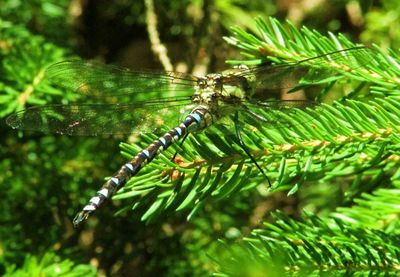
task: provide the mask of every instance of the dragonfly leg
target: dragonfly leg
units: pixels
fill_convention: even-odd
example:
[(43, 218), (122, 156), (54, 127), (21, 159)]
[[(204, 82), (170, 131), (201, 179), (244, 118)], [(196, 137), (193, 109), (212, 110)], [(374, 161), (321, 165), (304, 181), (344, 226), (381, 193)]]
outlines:
[[(186, 133), (179, 144), (179, 146), (182, 146), (187, 137), (188, 137), (189, 133)], [(171, 161), (174, 161), (179, 151), (178, 149), (174, 154), (172, 158), (171, 157)]]
[(240, 131), (239, 122), (239, 117), (238, 112), (236, 112), (234, 118), (235, 129), (236, 135), (238, 142), (239, 145), (250, 159), (255, 165), (262, 174), (266, 179), (267, 180), (270, 187), (271, 187), (271, 183), (268, 177), (252, 155), (251, 154), (245, 145), (242, 139)]

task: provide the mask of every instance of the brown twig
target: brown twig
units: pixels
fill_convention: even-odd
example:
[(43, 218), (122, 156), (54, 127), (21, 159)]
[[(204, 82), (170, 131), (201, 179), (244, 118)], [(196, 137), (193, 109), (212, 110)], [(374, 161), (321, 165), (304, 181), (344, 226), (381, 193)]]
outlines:
[(173, 67), (169, 58), (167, 54), (167, 49), (161, 42), (157, 28), (157, 17), (154, 10), (154, 5), (153, 0), (145, 0), (146, 12), (146, 16), (147, 28), (153, 52), (159, 59), (161, 63), (166, 71), (172, 71)]

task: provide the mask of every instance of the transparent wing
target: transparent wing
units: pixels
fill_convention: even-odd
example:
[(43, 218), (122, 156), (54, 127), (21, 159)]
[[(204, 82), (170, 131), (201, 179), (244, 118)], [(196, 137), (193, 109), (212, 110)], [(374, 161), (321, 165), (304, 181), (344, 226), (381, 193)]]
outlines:
[(268, 128), (279, 128), (279, 127), (297, 124), (302, 124), (314, 119), (310, 117), (299, 116), (300, 110), (305, 110), (308, 108), (315, 108), (319, 106), (318, 102), (306, 100), (272, 100), (270, 101), (259, 101), (252, 103), (245, 103), (242, 107), (241, 111), (249, 117), (262, 124)]
[[(229, 117), (223, 117), (217, 124), (225, 125), (227, 129), (231, 129), (233, 125), (231, 120), (234, 113), (239, 111), (239, 119), (244, 122), (248, 123), (253, 126), (274, 129), (302, 124), (313, 120), (314, 118), (310, 116), (300, 115), (300, 111), (309, 108), (315, 108), (320, 107), (318, 102), (307, 100), (272, 100), (268, 101), (244, 101), (239, 104), (226, 104), (220, 105), (220, 112), (227, 115), (232, 115)], [(230, 133), (234, 133), (231, 130)]]
[(56, 105), (33, 107), (14, 114), (7, 118), (7, 124), (14, 128), (38, 131), (49, 133), (67, 134), (74, 136), (91, 136), (103, 134), (126, 134), (138, 132), (157, 132), (165, 131), (169, 127), (177, 126), (184, 116), (190, 112), (190, 99), (182, 100), (155, 101), (147, 103), (121, 104), (84, 104)]
[(163, 92), (168, 91), (194, 93), (194, 85), (197, 79), (192, 75), (176, 72), (161, 72), (139, 71), (132, 71), (114, 66), (89, 61), (75, 60), (70, 60), (57, 63), (50, 66), (46, 71), (46, 77), (50, 79), (53, 83), (82, 94), (99, 97), (116, 96), (120, 96), (140, 93)]
[[(349, 72), (366, 65), (372, 61), (374, 56), (373, 50), (365, 47), (355, 47), (348, 49), (334, 52), (303, 60), (299, 62), (277, 65), (266, 65), (245, 69), (240, 69), (230, 74), (234, 76), (242, 76), (251, 83), (258, 89), (274, 89), (291, 88), (295, 87), (303, 82), (307, 84), (315, 84), (333, 81), (341, 77), (338, 75), (338, 71)], [(236, 81), (234, 77), (229, 79), (229, 73), (223, 84), (230, 84)]]

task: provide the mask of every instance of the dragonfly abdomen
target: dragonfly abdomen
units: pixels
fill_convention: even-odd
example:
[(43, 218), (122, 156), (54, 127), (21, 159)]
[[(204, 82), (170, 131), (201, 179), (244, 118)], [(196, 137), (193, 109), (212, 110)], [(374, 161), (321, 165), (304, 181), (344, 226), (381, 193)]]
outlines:
[(198, 106), (190, 113), (180, 125), (172, 129), (157, 139), (146, 148), (140, 152), (130, 161), (122, 166), (118, 172), (105, 183), (95, 196), (90, 199), (88, 204), (77, 215), (74, 219), (73, 222), (75, 226), (79, 225), (82, 221), (86, 220), (89, 216), (91, 214), (101, 206), (105, 200), (109, 198), (119, 189), (124, 186), (129, 179), (138, 173), (143, 166), (155, 158), (158, 154), (165, 150), (171, 145), (185, 136), (190, 133), (199, 131), (209, 126), (212, 122), (212, 116), (206, 106)]

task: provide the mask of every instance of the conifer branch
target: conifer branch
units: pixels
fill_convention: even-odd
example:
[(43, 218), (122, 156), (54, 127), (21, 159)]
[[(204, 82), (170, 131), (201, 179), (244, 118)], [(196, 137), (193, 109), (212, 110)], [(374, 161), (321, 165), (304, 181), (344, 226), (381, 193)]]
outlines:
[[(265, 125), (261, 125), (250, 118), (244, 118), (242, 134), (245, 144), (249, 146), (251, 152), (274, 182), (272, 190), (291, 187), (289, 194), (295, 193), (303, 183), (321, 180), (325, 182), (334, 182), (335, 178), (358, 175), (373, 176), (377, 170), (383, 170), (385, 176), (393, 173), (396, 164), (399, 132), (397, 125), (400, 112), (398, 102), (399, 98), (392, 89), (390, 94), (377, 99), (371, 96), (386, 93), (398, 80), (386, 72), (395, 72), (397, 58), (388, 56), (375, 49), (367, 49), (358, 56), (347, 56), (339, 60), (318, 60), (320, 67), (334, 67), (338, 78), (327, 78), (325, 88), (341, 89), (344, 85), (355, 87), (354, 91), (349, 94), (354, 100), (344, 99), (331, 105), (323, 104), (317, 107), (304, 110), (295, 110), (293, 117), (285, 118), (287, 125), (275, 129)], [(135, 197), (132, 207), (151, 206), (150, 210), (156, 214), (162, 214), (174, 206), (178, 211), (188, 207), (194, 211), (206, 201), (221, 199), (254, 188), (265, 181), (248, 158), (238, 146), (235, 136), (227, 136), (223, 129), (234, 125), (231, 122), (192, 137), (181, 147), (175, 146), (165, 152), (144, 169), (145, 175), (157, 170), (157, 182), (152, 178), (146, 182), (144, 177), (134, 177), (114, 198), (118, 199)], [(274, 63), (285, 62), (295, 62), (347, 48), (359, 47), (341, 35), (337, 36), (331, 34), (327, 37), (306, 28), (297, 31), (290, 23), (285, 27), (272, 18), (269, 25), (258, 19), (257, 24), (261, 34), (259, 38), (238, 28), (234, 29), (234, 36), (226, 39), (245, 51), (244, 56), (248, 59), (239, 63), (254, 64), (255, 59), (259, 62), (270, 58)], [(135, 154), (147, 143), (151, 142), (156, 136), (151, 136), (143, 138), (143, 144), (134, 146), (122, 144), (124, 155), (128, 158)], [(168, 159), (178, 150), (179, 162), (173, 162)], [(362, 93), (358, 92), (360, 84), (364, 87)], [(243, 186), (242, 180), (247, 180), (247, 185)], [(263, 55), (267, 52), (276, 57)], [(372, 82), (373, 89), (367, 89)], [(338, 82), (341, 78), (347, 82)]]

